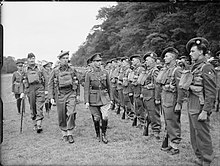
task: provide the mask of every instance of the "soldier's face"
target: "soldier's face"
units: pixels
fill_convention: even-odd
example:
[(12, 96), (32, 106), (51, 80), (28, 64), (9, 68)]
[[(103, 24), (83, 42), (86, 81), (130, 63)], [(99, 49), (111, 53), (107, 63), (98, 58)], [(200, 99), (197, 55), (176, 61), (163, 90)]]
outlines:
[(69, 59), (69, 55), (65, 55), (60, 58), (60, 63), (63, 64), (68, 64)]
[(164, 60), (166, 65), (167, 64), (168, 64), (173, 60), (175, 55), (173, 53), (167, 52), (165, 55)]
[(196, 47), (198, 46), (192, 46), (190, 50), (190, 54), (192, 61), (196, 61), (203, 52), (201, 51), (203, 50), (200, 50)]
[(33, 65), (31, 64), (35, 64), (35, 57), (30, 57), (32, 58), (28, 58), (28, 64)]
[(154, 62), (155, 62), (153, 58), (149, 57), (148, 56), (145, 60), (145, 63), (147, 67), (149, 67), (153, 66)]
[(134, 66), (138, 64), (139, 62), (140, 64), (140, 60), (137, 58), (133, 58), (132, 61), (132, 65), (134, 65)]

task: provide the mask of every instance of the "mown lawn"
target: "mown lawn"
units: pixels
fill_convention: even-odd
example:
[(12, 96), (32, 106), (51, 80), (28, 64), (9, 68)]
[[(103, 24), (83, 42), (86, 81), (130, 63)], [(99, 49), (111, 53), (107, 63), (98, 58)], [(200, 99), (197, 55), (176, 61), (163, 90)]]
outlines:
[[(44, 130), (42, 134), (38, 134), (32, 130), (33, 126), (30, 117), (29, 106), (26, 99), (26, 112), (24, 117), (23, 130), (21, 134), (19, 133), (20, 127), (20, 117), (18, 114), (17, 116), (15, 99), (11, 93), (11, 75), (7, 75), (2, 77), (2, 94), (4, 113), (4, 139), (1, 145), (1, 163), (4, 165), (168, 165), (166, 166), (174, 165), (191, 166), (196, 165), (192, 162), (195, 158), (190, 144), (189, 135), (189, 128), (187, 112), (186, 110), (182, 110), (181, 122), (182, 124), (182, 141), (180, 147), (180, 154), (172, 156), (160, 150), (162, 142), (162, 140), (156, 140), (151, 137), (142, 136), (142, 130), (131, 126), (132, 122), (128, 119), (124, 120), (121, 119), (121, 115), (116, 115), (114, 111), (109, 112), (109, 128), (106, 134), (109, 140), (108, 144), (99, 143), (95, 138), (95, 133), (91, 116), (89, 110), (85, 109), (83, 102), (77, 105), (77, 126), (74, 134), (75, 144), (70, 144), (62, 142), (60, 132), (58, 126), (56, 107), (52, 107), (49, 119), (46, 115), (43, 122), (43, 128)], [(220, 119), (219, 114), (213, 113), (211, 123), (212, 128), (211, 132), (213, 141), (213, 145), (216, 156), (212, 164), (212, 166), (220, 165), (220, 142), (219, 125)], [(164, 131), (164, 124), (163, 117), (161, 117), (163, 126), (161, 134), (162, 138)], [(83, 89), (81, 89), (81, 94), (83, 94)], [(84, 100), (82, 96), (80, 100)]]

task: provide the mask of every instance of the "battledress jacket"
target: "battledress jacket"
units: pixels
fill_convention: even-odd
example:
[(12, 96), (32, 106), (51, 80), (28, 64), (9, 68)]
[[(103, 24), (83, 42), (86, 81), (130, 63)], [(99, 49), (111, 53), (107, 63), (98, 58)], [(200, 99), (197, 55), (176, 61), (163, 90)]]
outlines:
[(84, 91), (84, 101), (85, 103), (89, 103), (92, 106), (102, 106), (106, 104), (110, 103), (110, 100), (113, 100), (110, 81), (108, 72), (105, 70), (101, 70), (97, 68), (92, 68), (94, 69), (86, 73)]

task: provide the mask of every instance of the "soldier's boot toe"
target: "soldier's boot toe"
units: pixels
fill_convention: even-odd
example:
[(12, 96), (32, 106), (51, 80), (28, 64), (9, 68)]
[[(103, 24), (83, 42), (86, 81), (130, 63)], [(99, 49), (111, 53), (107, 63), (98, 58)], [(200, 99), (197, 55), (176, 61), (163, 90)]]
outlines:
[(68, 140), (70, 144), (74, 143), (75, 142), (72, 135), (68, 135)]
[(41, 133), (43, 131), (42, 126), (37, 126), (37, 133)]
[(108, 142), (107, 138), (106, 138), (105, 134), (102, 134), (102, 142), (105, 144), (109, 143)]
[(68, 136), (66, 135), (64, 136), (62, 137), (64, 138), (62, 138), (64, 142), (68, 142)]

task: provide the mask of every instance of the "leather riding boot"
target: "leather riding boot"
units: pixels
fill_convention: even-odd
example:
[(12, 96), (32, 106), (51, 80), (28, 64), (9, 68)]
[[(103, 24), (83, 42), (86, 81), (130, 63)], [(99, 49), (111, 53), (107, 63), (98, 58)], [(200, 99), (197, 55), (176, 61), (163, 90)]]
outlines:
[(106, 144), (108, 143), (108, 141), (106, 137), (107, 123), (109, 122), (106, 120), (102, 120), (102, 142)]
[(94, 119), (94, 123), (96, 134), (96, 136), (100, 143), (100, 121), (95, 121)]

